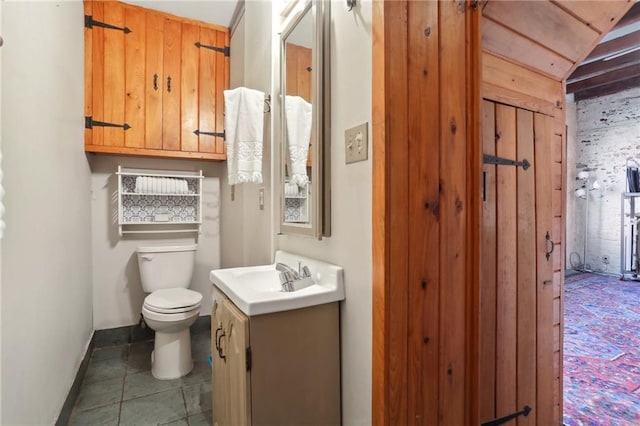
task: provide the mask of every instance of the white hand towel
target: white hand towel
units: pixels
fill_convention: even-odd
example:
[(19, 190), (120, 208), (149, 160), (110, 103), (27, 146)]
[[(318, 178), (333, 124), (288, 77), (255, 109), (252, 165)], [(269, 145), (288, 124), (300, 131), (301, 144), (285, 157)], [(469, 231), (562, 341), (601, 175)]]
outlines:
[(303, 188), (309, 181), (306, 168), (311, 134), (312, 122), (312, 105), (301, 97), (297, 96), (285, 96), (285, 103), (287, 142), (289, 151), (291, 170), (290, 182), (296, 184)]
[(229, 185), (244, 183), (262, 183), (262, 175), (263, 132), (264, 110), (264, 92), (241, 87), (231, 90), (224, 90), (225, 110), (224, 122), (225, 126), (225, 144), (227, 152), (227, 161)]

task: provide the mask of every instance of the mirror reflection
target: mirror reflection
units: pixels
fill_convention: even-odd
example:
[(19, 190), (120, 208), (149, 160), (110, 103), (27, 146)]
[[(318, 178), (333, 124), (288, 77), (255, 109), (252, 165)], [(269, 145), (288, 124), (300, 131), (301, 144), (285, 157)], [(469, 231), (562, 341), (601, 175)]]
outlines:
[(283, 77), (284, 109), (283, 160), (284, 164), (283, 213), (283, 222), (289, 224), (312, 225), (312, 184), (313, 168), (312, 161), (315, 136), (312, 130), (315, 128), (313, 109), (315, 72), (313, 66), (314, 25), (312, 8), (307, 8), (303, 16), (283, 38)]

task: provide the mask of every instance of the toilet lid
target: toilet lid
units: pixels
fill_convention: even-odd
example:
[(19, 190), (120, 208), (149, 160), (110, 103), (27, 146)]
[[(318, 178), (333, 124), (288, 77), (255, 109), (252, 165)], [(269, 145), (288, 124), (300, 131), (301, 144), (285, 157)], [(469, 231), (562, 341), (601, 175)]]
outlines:
[(170, 289), (163, 289), (155, 291), (145, 298), (144, 305), (149, 310), (160, 313), (172, 313), (185, 312), (199, 307), (203, 296), (198, 292), (182, 288), (172, 288)]

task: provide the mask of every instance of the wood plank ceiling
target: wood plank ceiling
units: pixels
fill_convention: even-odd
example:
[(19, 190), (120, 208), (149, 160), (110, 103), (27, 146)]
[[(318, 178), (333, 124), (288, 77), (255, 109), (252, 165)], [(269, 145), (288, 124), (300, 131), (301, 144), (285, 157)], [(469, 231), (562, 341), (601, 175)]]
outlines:
[(576, 100), (584, 99), (614, 93), (628, 88), (640, 86), (640, 3), (636, 2), (623, 17), (604, 40), (598, 44), (595, 48), (575, 70), (569, 77), (567, 81), (567, 93), (573, 93)]
[[(640, 51), (632, 52), (633, 47), (640, 47), (640, 31), (597, 45), (614, 27), (619, 28), (636, 23), (640, 18), (640, 5), (631, 0), (584, 1), (566, 0), (520, 1), (508, 1), (488, 0), (483, 5), (483, 49), (492, 54), (523, 66), (559, 81), (568, 79), (567, 92), (575, 94), (577, 98), (594, 96), (594, 91), (624, 81), (631, 84), (640, 78)], [(624, 50), (630, 53), (616, 58), (610, 58)]]

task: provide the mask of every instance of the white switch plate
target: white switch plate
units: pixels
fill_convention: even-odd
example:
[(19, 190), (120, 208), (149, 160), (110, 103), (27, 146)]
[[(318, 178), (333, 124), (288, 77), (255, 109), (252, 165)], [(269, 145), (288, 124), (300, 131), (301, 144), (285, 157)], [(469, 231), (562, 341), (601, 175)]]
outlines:
[(368, 124), (366, 122), (362, 124), (345, 131), (345, 161), (347, 164), (355, 162), (367, 160), (368, 158)]

